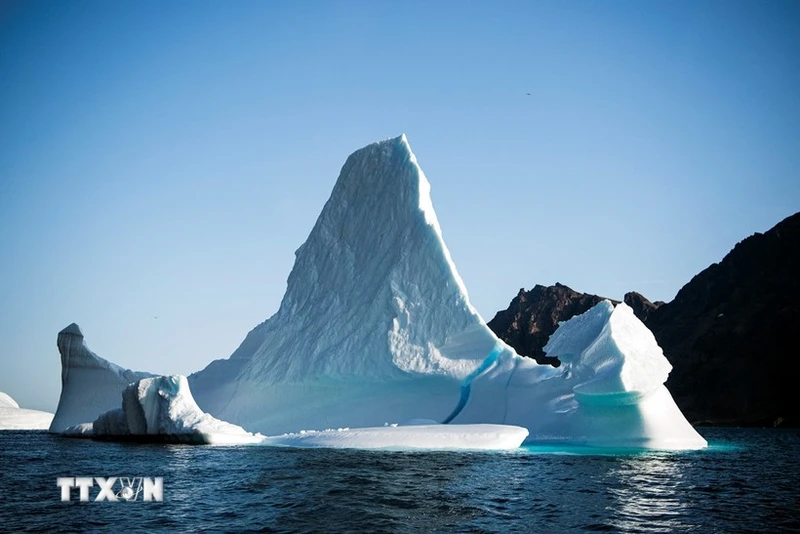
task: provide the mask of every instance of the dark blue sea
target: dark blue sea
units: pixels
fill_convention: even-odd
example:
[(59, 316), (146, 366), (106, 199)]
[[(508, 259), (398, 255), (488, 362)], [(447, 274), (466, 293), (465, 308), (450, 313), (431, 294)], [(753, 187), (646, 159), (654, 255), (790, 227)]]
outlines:
[[(582, 449), (523, 448), (512, 452), (374, 452), (343, 450), (114, 444), (56, 437), (43, 432), (0, 431), (0, 531), (17, 532), (51, 530), (70, 532), (90, 531), (327, 532), (335, 531), (402, 532), (753, 532), (800, 531), (800, 431), (776, 429), (705, 429), (700, 429), (712, 446), (707, 450), (683, 453), (620, 451), (604, 454)], [(77, 476), (164, 477), (164, 502), (79, 502), (76, 490), (70, 502), (62, 502), (55, 478)]]

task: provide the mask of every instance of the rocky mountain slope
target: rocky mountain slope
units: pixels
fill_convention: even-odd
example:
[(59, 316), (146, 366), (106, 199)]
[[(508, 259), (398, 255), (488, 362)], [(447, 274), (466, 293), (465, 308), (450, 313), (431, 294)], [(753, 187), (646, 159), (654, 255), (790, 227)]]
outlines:
[(764, 234), (756, 234), (740, 242), (720, 263), (712, 265), (697, 275), (679, 291), (674, 300), (653, 312), (646, 322), (675, 368), (667, 384), (682, 409), (690, 419), (721, 423), (754, 424), (797, 424), (800, 413), (800, 403), (794, 389), (800, 379), (800, 365), (797, 357), (800, 343), (800, 212), (786, 219)]
[[(800, 402), (792, 389), (800, 380), (800, 365), (796, 356), (800, 339), (800, 212), (786, 219), (764, 234), (757, 233), (741, 242), (719, 263), (713, 264), (697, 275), (679, 291), (674, 300), (668, 303), (652, 303), (636, 292), (625, 294), (624, 300), (653, 333), (673, 367), (667, 385), (683, 412), (694, 423), (750, 425), (797, 425), (800, 421)], [(499, 312), (488, 324), (495, 333), (518, 351), (543, 363), (558, 364), (543, 354), (542, 349), (559, 322), (586, 311), (603, 298), (595, 295), (579, 293), (560, 283), (550, 287), (536, 286), (528, 292), (521, 290), (506, 310)]]

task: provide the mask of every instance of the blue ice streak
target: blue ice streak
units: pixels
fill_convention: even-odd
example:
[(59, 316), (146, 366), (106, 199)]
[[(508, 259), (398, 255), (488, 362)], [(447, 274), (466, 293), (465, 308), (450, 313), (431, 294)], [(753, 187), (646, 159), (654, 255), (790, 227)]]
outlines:
[(483, 373), (496, 362), (503, 349), (500, 345), (496, 343), (493, 349), (484, 360), (478, 368), (465, 378), (461, 386), (461, 393), (459, 401), (452, 412), (441, 424), (448, 424), (461, 412), (466, 405), (471, 393), (471, 385), (474, 379)]

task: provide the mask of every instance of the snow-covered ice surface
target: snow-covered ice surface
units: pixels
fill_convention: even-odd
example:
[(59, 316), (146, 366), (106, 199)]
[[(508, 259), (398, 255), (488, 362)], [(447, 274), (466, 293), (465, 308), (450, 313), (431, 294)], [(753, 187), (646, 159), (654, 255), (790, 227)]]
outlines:
[(263, 444), (277, 446), (376, 449), (402, 449), (457, 450), (461, 449), (474, 450), (501, 450), (518, 448), (529, 434), (525, 428), (503, 425), (484, 424), (470, 425), (434, 425), (427, 425), (374, 427), (351, 429), (347, 428), (329, 429), (322, 431), (303, 431), (264, 438)]
[(17, 402), (6, 393), (0, 391), (0, 430), (34, 430), (47, 429), (53, 418), (53, 413), (35, 410), (20, 408)]
[(132, 371), (121, 367), (98, 356), (88, 348), (84, 341), (84, 337), (77, 324), (73, 323), (58, 333), (57, 347), (60, 353), (62, 366), (62, 390), (58, 406), (50, 427), (52, 432), (60, 432), (71, 426), (94, 420), (98, 415), (119, 406), (120, 395), (127, 385), (139, 379), (154, 376), (149, 373)]
[(90, 437), (102, 439), (204, 444), (240, 444), (260, 442), (264, 437), (247, 432), (243, 428), (217, 419), (202, 411), (194, 401), (186, 377), (180, 375), (145, 378), (131, 384), (124, 389), (121, 396), (122, 407), (103, 413), (91, 424), (76, 425), (65, 429), (64, 435), (76, 437)]
[[(380, 427), (385, 421), (430, 420), (437, 422), (518, 425), (530, 431), (529, 441), (559, 441), (600, 446), (636, 446), (677, 449), (705, 447), (705, 440), (688, 424), (663, 385), (670, 368), (653, 336), (626, 306), (603, 303), (560, 327), (546, 349), (565, 363), (557, 369), (521, 357), (496, 337), (473, 307), (444, 242), (430, 197), (430, 186), (403, 136), (367, 146), (348, 157), (329, 199), (305, 243), (299, 249), (278, 313), (252, 330), (228, 360), (218, 360), (188, 378), (198, 406), (218, 418), (273, 436), (311, 428)], [(104, 411), (86, 398), (86, 385), (121, 391), (119, 369), (96, 374), (93, 381), (78, 375), (80, 387), (71, 388), (74, 374), (65, 370), (61, 404), (85, 406), (81, 417), (64, 417), (67, 426), (90, 420)], [(79, 360), (65, 357), (60, 335), (59, 344), (65, 369)]]

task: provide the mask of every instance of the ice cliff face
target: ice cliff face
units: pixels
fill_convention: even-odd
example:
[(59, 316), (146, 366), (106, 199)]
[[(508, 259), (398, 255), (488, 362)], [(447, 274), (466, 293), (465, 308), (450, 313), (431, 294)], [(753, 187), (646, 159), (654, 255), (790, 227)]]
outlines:
[(91, 421), (100, 414), (118, 406), (121, 392), (130, 383), (153, 375), (143, 372), (136, 372), (122, 368), (96, 355), (85, 344), (83, 335), (77, 324), (73, 323), (58, 333), (57, 347), (61, 356), (62, 372), (62, 389), (58, 407), (50, 427), (52, 432), (60, 432), (70, 426)]

